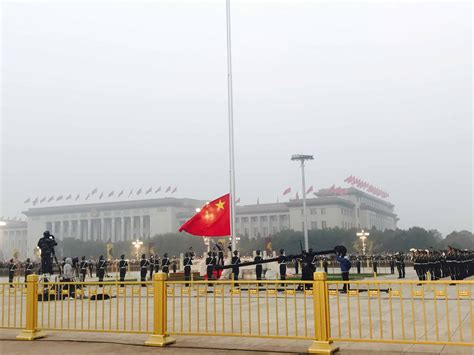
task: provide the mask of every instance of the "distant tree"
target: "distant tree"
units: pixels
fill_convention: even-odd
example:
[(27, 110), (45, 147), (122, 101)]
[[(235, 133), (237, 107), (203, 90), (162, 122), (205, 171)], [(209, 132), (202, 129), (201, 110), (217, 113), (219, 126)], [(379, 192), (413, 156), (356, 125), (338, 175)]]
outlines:
[(457, 232), (455, 231), (449, 234), (442, 242), (443, 247), (446, 248), (450, 246), (460, 249), (469, 249), (474, 250), (474, 234), (468, 231), (464, 230), (463, 231)]

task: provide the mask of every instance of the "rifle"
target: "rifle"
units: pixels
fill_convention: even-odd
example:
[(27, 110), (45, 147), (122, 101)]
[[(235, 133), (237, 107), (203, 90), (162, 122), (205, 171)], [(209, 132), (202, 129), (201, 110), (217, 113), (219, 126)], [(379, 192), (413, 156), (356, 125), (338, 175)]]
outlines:
[[(237, 265), (230, 265), (218, 266), (220, 265), (215, 266), (215, 269), (229, 269), (236, 266), (241, 267), (267, 263), (274, 262), (278, 261), (279, 257), (274, 258), (266, 259), (258, 262), (253, 261), (241, 263)], [(321, 255), (337, 253), (337, 248), (339, 247), (335, 247), (335, 249), (329, 250), (319, 251), (311, 253), (311, 255), (315, 256), (316, 255)], [(289, 260), (293, 260), (298, 258), (302, 258), (304, 256), (304, 252), (300, 254), (287, 256), (288, 261)]]

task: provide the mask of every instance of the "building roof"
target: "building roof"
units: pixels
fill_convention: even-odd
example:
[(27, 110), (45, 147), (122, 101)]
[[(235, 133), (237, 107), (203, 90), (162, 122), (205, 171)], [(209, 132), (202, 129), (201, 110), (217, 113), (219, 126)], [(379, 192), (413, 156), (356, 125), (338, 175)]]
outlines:
[(27, 223), (26, 221), (12, 220), (2, 220), (6, 222), (6, 225), (4, 226), (0, 226), (0, 230), (17, 229), (26, 229), (27, 227)]
[[(347, 190), (347, 195), (357, 195), (373, 201), (386, 206), (393, 209), (394, 205), (393, 204), (385, 200), (363, 191), (353, 187), (348, 187), (350, 188), (344, 189)], [(322, 189), (318, 191), (313, 194), (319, 197), (323, 197), (338, 196), (337, 194), (333, 192), (328, 189)]]
[[(347, 207), (355, 207), (355, 204), (349, 200), (338, 197), (320, 197), (316, 198), (306, 198), (306, 206), (314, 206), (335, 205), (341, 205)], [(298, 207), (303, 205), (302, 199), (288, 201), (288, 207)]]
[(193, 208), (204, 205), (206, 201), (195, 200), (197, 199), (181, 198), (170, 198), (165, 198), (142, 200), (107, 202), (85, 204), (58, 206), (31, 208), (22, 213), (28, 216), (49, 215), (71, 213), (76, 213), (89, 212), (92, 210), (102, 211), (144, 208), (155, 207), (189, 207)]

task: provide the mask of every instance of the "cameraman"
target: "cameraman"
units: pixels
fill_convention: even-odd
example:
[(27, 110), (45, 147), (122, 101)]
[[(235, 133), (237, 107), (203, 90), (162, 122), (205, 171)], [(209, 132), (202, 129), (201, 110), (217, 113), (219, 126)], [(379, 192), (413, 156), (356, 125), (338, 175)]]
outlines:
[(52, 262), (55, 255), (54, 248), (57, 244), (53, 235), (51, 235), (49, 231), (45, 231), (39, 241), (37, 246), (41, 251), (41, 274), (52, 274), (53, 272)]

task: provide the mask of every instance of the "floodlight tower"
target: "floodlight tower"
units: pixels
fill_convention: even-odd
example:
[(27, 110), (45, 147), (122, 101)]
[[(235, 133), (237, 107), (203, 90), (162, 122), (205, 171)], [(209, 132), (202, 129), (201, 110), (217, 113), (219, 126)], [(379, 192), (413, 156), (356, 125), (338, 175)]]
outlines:
[(296, 155), (292, 155), (291, 160), (294, 161), (300, 161), (302, 176), (302, 184), (303, 206), (303, 228), (304, 236), (305, 250), (307, 251), (309, 250), (308, 235), (307, 223), (306, 210), (306, 196), (305, 177), (305, 173), (304, 169), (306, 160), (312, 160), (314, 159), (313, 155), (294, 154)]

